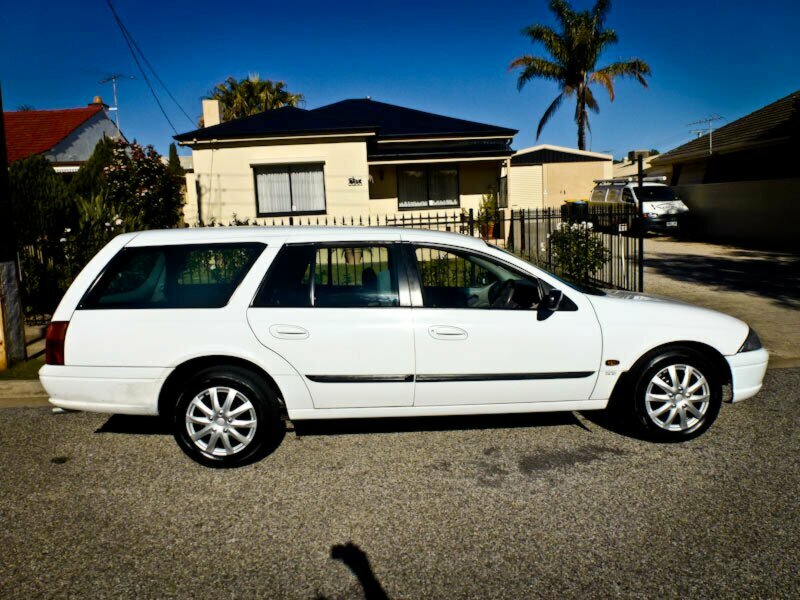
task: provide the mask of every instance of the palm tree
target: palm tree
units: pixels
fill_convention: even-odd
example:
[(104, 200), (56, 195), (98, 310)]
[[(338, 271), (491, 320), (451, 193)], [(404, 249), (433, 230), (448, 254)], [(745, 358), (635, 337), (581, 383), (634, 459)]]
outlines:
[(252, 74), (240, 81), (232, 77), (228, 77), (225, 81), (218, 84), (207, 94), (206, 98), (219, 100), (222, 106), (223, 114), (223, 120), (227, 121), (287, 106), (296, 106), (304, 101), (303, 95), (289, 92), (284, 81), (274, 81), (267, 79), (261, 79), (258, 74)]
[(590, 85), (596, 84), (605, 88), (612, 102), (615, 98), (614, 83), (617, 77), (634, 77), (642, 86), (647, 87), (645, 76), (651, 74), (651, 69), (645, 61), (637, 58), (613, 63), (601, 68), (595, 68), (604, 48), (619, 41), (616, 32), (612, 29), (603, 28), (610, 8), (610, 0), (598, 0), (590, 11), (576, 12), (566, 0), (551, 0), (549, 7), (559, 23), (560, 31), (541, 24), (533, 24), (522, 31), (533, 42), (542, 44), (549, 55), (549, 59), (525, 54), (511, 62), (509, 69), (521, 68), (517, 83), (520, 90), (532, 79), (544, 79), (557, 82), (561, 91), (542, 116), (537, 129), (537, 140), (546, 124), (558, 109), (565, 98), (574, 97), (576, 101), (575, 120), (578, 130), (578, 148), (584, 151), (586, 144), (586, 128), (590, 129), (587, 109), (599, 113), (599, 107)]

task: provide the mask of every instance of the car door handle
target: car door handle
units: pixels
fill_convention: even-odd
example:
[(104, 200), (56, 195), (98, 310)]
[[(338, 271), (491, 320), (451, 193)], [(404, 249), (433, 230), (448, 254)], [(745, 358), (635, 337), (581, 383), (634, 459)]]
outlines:
[(467, 339), (468, 336), (467, 331), (458, 327), (441, 325), (439, 326), (432, 326), (428, 328), (429, 335), (435, 339), (444, 340), (462, 340)]
[(269, 331), (273, 337), (281, 339), (290, 339), (297, 340), (309, 338), (309, 332), (305, 328), (295, 325), (278, 324), (270, 326)]

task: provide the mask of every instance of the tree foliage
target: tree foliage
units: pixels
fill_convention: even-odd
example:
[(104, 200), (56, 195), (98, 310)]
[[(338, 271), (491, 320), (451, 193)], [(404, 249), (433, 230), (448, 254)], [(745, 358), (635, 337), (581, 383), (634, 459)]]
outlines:
[(68, 183), (54, 171), (50, 163), (43, 156), (33, 156), (13, 163), (9, 169), (13, 220), (18, 242), (27, 314), (50, 314), (71, 281), (96, 252), (118, 233), (131, 230), (174, 227), (178, 224), (183, 197), (181, 183), (151, 146), (143, 147), (136, 143), (104, 139), (99, 142), (90, 158)]
[(18, 245), (36, 244), (40, 239), (51, 237), (58, 234), (62, 223), (70, 221), (74, 216), (74, 210), (69, 201), (70, 193), (62, 177), (56, 174), (50, 162), (41, 155), (36, 155), (11, 163), (9, 170), (9, 175), (11, 207), (15, 233)]
[(92, 198), (105, 193), (105, 184), (104, 171), (113, 159), (113, 153), (116, 146), (116, 141), (104, 136), (96, 145), (90, 157), (72, 177), (69, 183), (70, 194), (74, 197)]
[(631, 77), (647, 88), (646, 76), (650, 75), (651, 69), (645, 61), (635, 58), (617, 62), (598, 68), (597, 63), (603, 51), (619, 40), (615, 30), (605, 28), (605, 22), (610, 10), (611, 0), (598, 0), (591, 10), (576, 12), (567, 0), (551, 0), (549, 7), (558, 22), (557, 29), (541, 24), (532, 24), (522, 31), (535, 44), (541, 44), (549, 57), (524, 55), (511, 62), (510, 69), (521, 69), (517, 83), (520, 90), (533, 79), (545, 79), (559, 84), (560, 92), (544, 112), (537, 127), (537, 140), (545, 126), (567, 98), (575, 98), (575, 110), (574, 117), (578, 131), (578, 148), (584, 151), (586, 144), (586, 129), (590, 130), (588, 110), (599, 114), (599, 106), (591, 86), (598, 85), (606, 90), (612, 103), (615, 97), (615, 82), (617, 78)]
[(106, 205), (120, 215), (128, 228), (154, 229), (175, 227), (178, 223), (183, 199), (180, 184), (173, 175), (152, 146), (143, 147), (135, 142), (131, 143), (119, 141), (114, 147), (112, 160), (104, 169), (103, 177), (106, 186), (105, 199)]
[(171, 143), (169, 147), (168, 160), (168, 170), (176, 177), (181, 178), (185, 177), (186, 170), (182, 167), (175, 143)]
[(575, 223), (562, 222), (548, 237), (553, 261), (559, 271), (575, 281), (586, 282), (592, 274), (603, 266), (610, 259), (610, 252), (605, 246), (600, 236), (592, 230), (592, 224), (587, 222)]
[[(286, 106), (297, 106), (303, 102), (304, 98), (302, 94), (293, 93), (287, 90), (285, 81), (274, 81), (267, 79), (261, 79), (258, 74), (251, 74), (246, 78), (239, 80), (233, 77), (229, 77), (209, 91), (206, 98), (219, 100), (221, 104), (223, 120), (227, 121), (252, 115)], [(204, 123), (201, 118), (200, 125)]]

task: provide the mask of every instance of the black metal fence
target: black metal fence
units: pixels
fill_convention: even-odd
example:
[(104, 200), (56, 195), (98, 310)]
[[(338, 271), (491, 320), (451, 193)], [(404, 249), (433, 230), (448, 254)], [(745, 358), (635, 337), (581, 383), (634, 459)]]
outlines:
[[(470, 210), (451, 212), (352, 217), (324, 216), (290, 217), (231, 222), (231, 225), (292, 226), (387, 226), (446, 231), (481, 238), (553, 273), (607, 288), (641, 291), (639, 270), (642, 260), (638, 244), (635, 209), (627, 206), (592, 207), (576, 203), (557, 208), (526, 210), (501, 209), (492, 214)], [(28, 320), (36, 320), (37, 316), (50, 314), (60, 299), (75, 267), (64, 256), (63, 244), (55, 243), (20, 248), (20, 258), (23, 265), (22, 280)], [(604, 258), (599, 267), (576, 274), (568, 271), (562, 245), (552, 243), (566, 227), (576, 227), (586, 240), (602, 245)], [(581, 252), (593, 244), (577, 244), (574, 251)]]
[[(642, 258), (639, 252), (637, 218), (635, 209), (626, 205), (590, 206), (583, 203), (575, 203), (556, 208), (521, 210), (500, 209), (494, 214), (476, 213), (472, 209), (454, 213), (405, 213), (383, 216), (340, 217), (334, 216), (289, 217), (267, 220), (263, 224), (269, 226), (377, 226), (402, 227), (452, 232), (482, 238), (488, 243), (502, 248), (534, 264), (559, 275), (576, 278), (601, 287), (635, 291), (640, 291), (639, 267)], [(602, 243), (604, 259), (596, 268), (577, 274), (567, 272), (570, 261), (559, 255), (558, 248), (564, 248), (553, 243), (566, 228), (571, 228), (593, 243), (573, 245), (574, 251), (590, 251)]]

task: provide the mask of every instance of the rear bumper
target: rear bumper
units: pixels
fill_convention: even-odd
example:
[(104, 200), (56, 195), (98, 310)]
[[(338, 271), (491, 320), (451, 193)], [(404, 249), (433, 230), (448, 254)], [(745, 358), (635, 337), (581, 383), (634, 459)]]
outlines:
[(170, 369), (152, 368), (91, 367), (59, 366), (45, 365), (39, 372), (39, 377), (52, 405), (65, 409), (116, 414), (158, 415), (158, 396), (161, 385), (169, 373)]
[(740, 353), (725, 357), (731, 369), (733, 394), (732, 402), (736, 402), (753, 397), (760, 391), (767, 368), (769, 357), (768, 353), (764, 348), (753, 351)]

